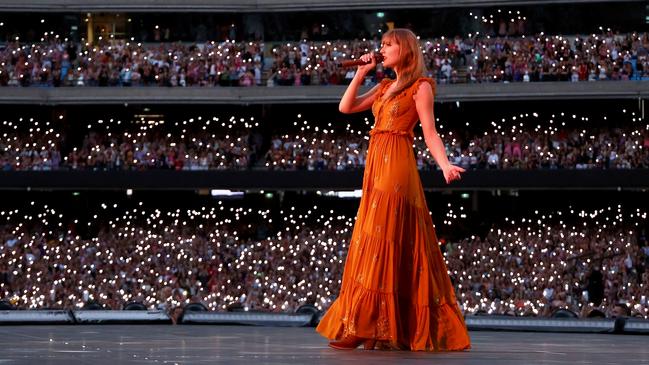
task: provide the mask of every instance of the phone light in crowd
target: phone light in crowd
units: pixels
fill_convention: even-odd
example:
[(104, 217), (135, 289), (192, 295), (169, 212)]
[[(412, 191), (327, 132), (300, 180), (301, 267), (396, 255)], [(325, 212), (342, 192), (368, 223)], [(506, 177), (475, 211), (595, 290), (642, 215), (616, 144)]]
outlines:
[(212, 189), (210, 192), (213, 197), (243, 197), (244, 193), (245, 192), (237, 191), (233, 191), (225, 189)]
[(128, 196), (132, 196), (133, 194), (133, 190), (131, 189), (127, 189), (126, 191), (126, 195)]
[(465, 199), (469, 199), (470, 196), (469, 193), (462, 193), (461, 196), (461, 198)]
[(332, 196), (340, 198), (349, 198), (347, 199), (356, 198), (361, 198), (362, 194), (362, 190), (360, 189), (356, 189), (358, 190), (348, 191), (329, 191), (324, 194), (326, 196)]
[(385, 15), (384, 12), (377, 12), (377, 14), (376, 14), (378, 18), (384, 18)]

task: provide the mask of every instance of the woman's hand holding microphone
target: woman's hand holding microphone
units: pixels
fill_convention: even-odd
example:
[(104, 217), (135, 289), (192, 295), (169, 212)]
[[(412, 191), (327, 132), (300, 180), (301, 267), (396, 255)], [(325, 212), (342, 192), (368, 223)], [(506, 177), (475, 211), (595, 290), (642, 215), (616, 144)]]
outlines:
[(365, 75), (370, 71), (376, 67), (377, 63), (377, 61), (376, 56), (374, 52), (370, 52), (372, 53), (363, 54), (359, 59), (367, 63), (367, 64), (363, 65), (359, 65), (357, 69), (357, 73), (361, 73)]

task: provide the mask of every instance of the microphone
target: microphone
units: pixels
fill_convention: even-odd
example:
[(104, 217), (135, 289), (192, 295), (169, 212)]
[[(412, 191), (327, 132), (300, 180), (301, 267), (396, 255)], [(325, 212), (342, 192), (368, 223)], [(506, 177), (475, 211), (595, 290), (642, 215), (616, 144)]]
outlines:
[[(372, 63), (370, 62), (366, 62), (360, 59), (356, 59), (358, 60), (349, 60), (343, 61), (339, 63), (339, 67), (345, 67), (343, 68), (365, 65)], [(377, 63), (379, 63), (383, 61), (383, 57), (380, 53), (376, 53), (375, 52), (374, 57)]]

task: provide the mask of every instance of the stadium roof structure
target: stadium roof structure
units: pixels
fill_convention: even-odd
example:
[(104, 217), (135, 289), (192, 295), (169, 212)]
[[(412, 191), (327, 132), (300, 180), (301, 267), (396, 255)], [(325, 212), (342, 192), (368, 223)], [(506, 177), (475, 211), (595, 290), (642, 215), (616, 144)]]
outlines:
[[(264, 104), (338, 103), (346, 87), (341, 85), (329, 86), (277, 86), (270, 88), (265, 86), (253, 87), (179, 87), (172, 88), (162, 87), (63, 87), (59, 88), (25, 87), (0, 87), (0, 104), (65, 105), (93, 104), (98, 105), (139, 104), (218, 104), (241, 105)], [(649, 81), (619, 81), (573, 82), (557, 82), (458, 84), (437, 86), (436, 102), (500, 101), (523, 100), (544, 100), (649, 99)], [(370, 87), (363, 87), (360, 92), (364, 92)]]
[(288, 12), (293, 11), (356, 10), (379, 10), (400, 9), (504, 6), (555, 4), (640, 2), (645, 0), (544, 0), (540, 1), (522, 0), (401, 0), (397, 1), (389, 0), (321, 0), (317, 1), (309, 0), (0, 0), (0, 11), (62, 12), (214, 12)]

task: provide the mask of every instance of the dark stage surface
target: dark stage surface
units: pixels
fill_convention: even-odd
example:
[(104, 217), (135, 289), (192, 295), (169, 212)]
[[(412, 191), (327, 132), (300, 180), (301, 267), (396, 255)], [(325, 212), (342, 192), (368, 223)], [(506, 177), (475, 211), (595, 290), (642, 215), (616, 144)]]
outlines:
[(390, 351), (341, 351), (327, 348), (327, 340), (315, 333), (313, 328), (291, 328), (201, 325), (61, 325), (57, 326), (0, 326), (0, 364), (89, 364), (93, 365), (140, 364), (352, 364), (481, 364), (649, 364), (649, 336), (594, 334), (497, 332), (471, 332), (473, 349), (465, 352), (431, 353)]

